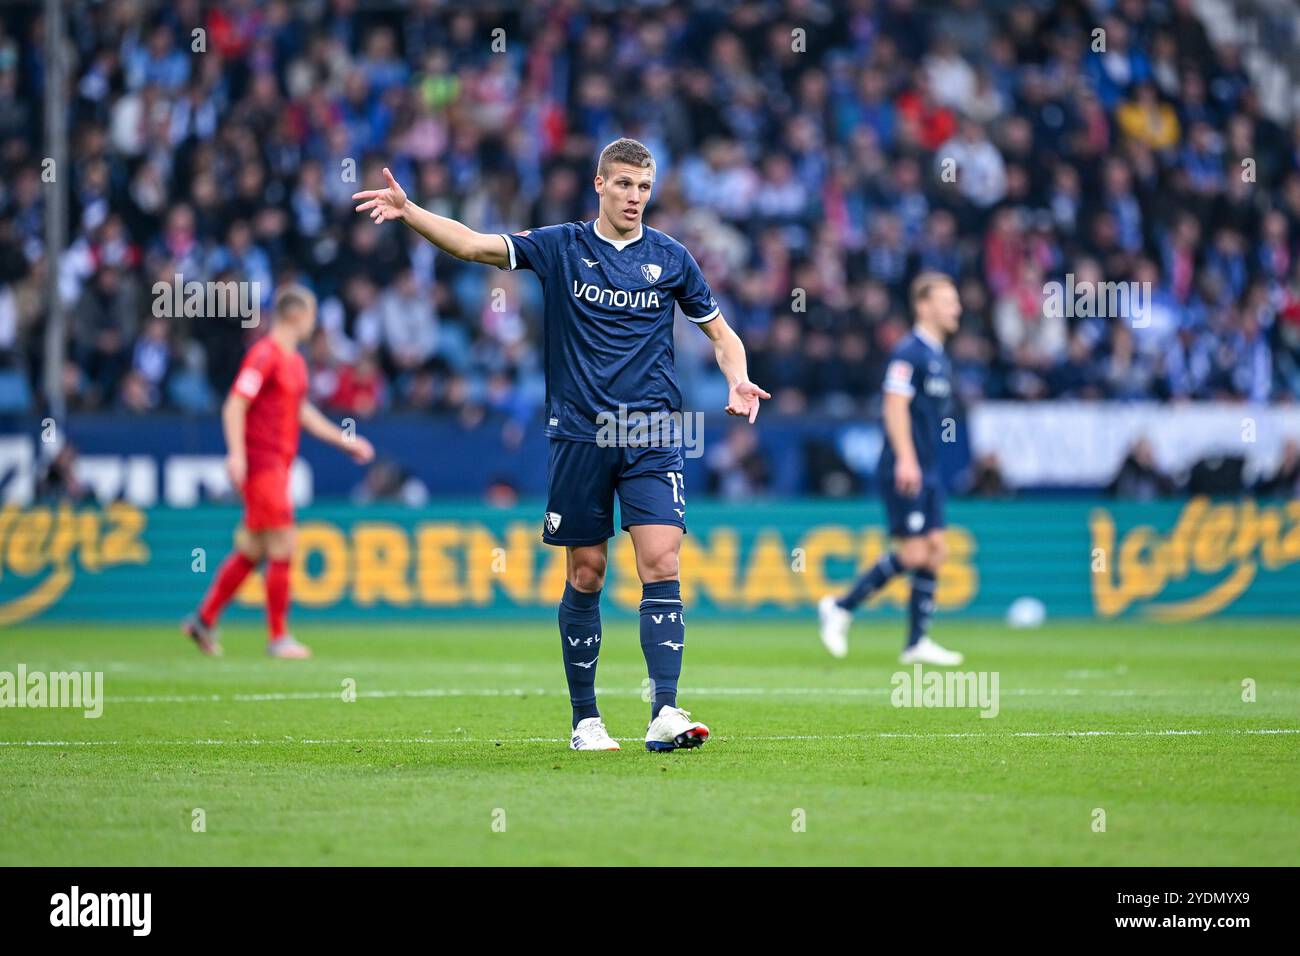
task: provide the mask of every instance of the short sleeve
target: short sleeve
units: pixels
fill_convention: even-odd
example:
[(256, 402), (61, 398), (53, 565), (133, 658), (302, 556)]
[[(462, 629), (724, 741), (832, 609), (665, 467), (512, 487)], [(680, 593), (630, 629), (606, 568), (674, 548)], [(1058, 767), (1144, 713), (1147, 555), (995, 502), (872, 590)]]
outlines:
[(720, 313), (720, 309), (712, 292), (697, 263), (689, 251), (684, 251), (684, 256), (681, 283), (677, 293), (678, 303), (684, 315), (691, 321), (697, 324), (704, 324), (716, 318)]
[(550, 272), (557, 259), (564, 240), (566, 226), (562, 224), (508, 234), (501, 234), (507, 248), (507, 263), (503, 268), (509, 271), (517, 269), (529, 269), (540, 275), (545, 275)]
[(883, 392), (901, 395), (910, 398), (914, 396), (915, 392), (916, 369), (913, 363), (902, 357), (898, 357), (891, 360), (887, 368), (884, 379)]
[(242, 397), (251, 402), (258, 396), (268, 378), (274, 373), (275, 357), (270, 349), (254, 347), (246, 356), (231, 389), (231, 393)]

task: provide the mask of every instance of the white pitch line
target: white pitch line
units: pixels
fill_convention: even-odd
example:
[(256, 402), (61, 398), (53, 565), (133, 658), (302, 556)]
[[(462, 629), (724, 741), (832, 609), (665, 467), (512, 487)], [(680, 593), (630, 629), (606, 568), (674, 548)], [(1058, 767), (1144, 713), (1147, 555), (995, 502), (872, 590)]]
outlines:
[[(294, 692), (239, 693), (234, 694), (106, 696), (105, 703), (186, 703), (269, 702), (303, 700), (336, 700), (341, 698), (342, 691), (306, 691)], [(564, 688), (479, 688), (475, 689), (423, 688), (424, 689), (356, 691), (356, 697), (369, 699), (422, 698), (568, 696)], [(887, 696), (894, 693), (894, 687), (853, 688), (747, 687), (687, 688), (690, 695), (714, 697), (737, 696), (783, 696), (862, 697)], [(1000, 691), (1002, 696), (1021, 697), (1111, 697), (1122, 698), (1151, 696), (1204, 695), (1204, 690), (1154, 689), (1027, 688), (1009, 688)], [(597, 688), (599, 696), (641, 697), (641, 688)]]
[[(998, 733), (975, 732), (919, 733), (884, 732), (864, 734), (802, 735), (760, 735), (737, 737), (717, 735), (718, 740), (742, 742), (751, 741), (763, 742), (896, 739), (1052, 738), (1127, 737), (1166, 737), (1244, 735), (1300, 735), (1300, 728), (1271, 728), (1267, 729), (1177, 729), (1138, 731), (1081, 730), (1077, 731), (1025, 731)], [(0, 747), (156, 746), (257, 746), (293, 744), (302, 745), (350, 745), (471, 744), (568, 743), (569, 738), (526, 737), (522, 738), (409, 737), (405, 738), (341, 738), (325, 739), (303, 738), (229, 740), (209, 738), (186, 740), (20, 740), (0, 741)], [(642, 737), (616, 738), (623, 742), (640, 742)]]

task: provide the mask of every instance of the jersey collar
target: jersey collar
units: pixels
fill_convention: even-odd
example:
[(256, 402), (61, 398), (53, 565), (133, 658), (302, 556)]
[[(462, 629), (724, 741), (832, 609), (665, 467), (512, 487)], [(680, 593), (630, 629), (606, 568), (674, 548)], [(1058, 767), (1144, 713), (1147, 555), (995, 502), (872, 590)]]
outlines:
[(643, 238), (644, 232), (644, 226), (639, 227), (638, 232), (635, 236), (624, 240), (616, 240), (610, 239), (601, 234), (598, 228), (598, 219), (592, 222), (592, 231), (597, 238), (613, 246), (616, 250), (621, 251), (627, 246), (639, 241)]
[(913, 330), (917, 338), (927, 345), (934, 351), (938, 353), (943, 353), (943, 344), (921, 328), (917, 327)]

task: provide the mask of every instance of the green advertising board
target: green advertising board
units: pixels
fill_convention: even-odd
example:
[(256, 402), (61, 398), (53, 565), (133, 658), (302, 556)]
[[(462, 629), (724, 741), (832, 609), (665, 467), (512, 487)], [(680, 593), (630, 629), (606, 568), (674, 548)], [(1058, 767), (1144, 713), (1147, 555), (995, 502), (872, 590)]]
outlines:
[[(949, 509), (948, 560), (940, 575), (936, 599), (940, 613), (999, 617), (1018, 596), (1038, 598), (1052, 617), (1136, 616), (1170, 623), (1218, 614), (1300, 615), (1300, 502), (1212, 501), (1129, 503), (1071, 498), (1057, 500), (952, 502)], [(301, 511), (293, 593), (295, 616), (309, 620), (421, 619), (458, 616), (551, 616), (563, 586), (564, 552), (540, 543), (541, 503), (502, 510), (479, 503), (440, 503), (419, 509), (321, 504)], [(141, 509), (120, 502), (106, 507), (59, 505), (0, 508), (0, 627), (20, 627), (40, 620), (173, 621), (195, 605), (232, 542), (239, 514), (236, 508)], [(693, 502), (682, 557), (683, 596), (694, 615), (808, 615), (820, 595), (842, 588), (889, 544), (875, 501), (758, 501), (739, 505)], [(612, 542), (605, 606), (634, 612), (641, 597), (629, 537), (620, 533)], [(906, 603), (908, 582), (901, 577), (874, 600), (883, 613), (899, 613)], [(257, 614), (262, 584), (256, 575), (242, 588), (231, 613)]]

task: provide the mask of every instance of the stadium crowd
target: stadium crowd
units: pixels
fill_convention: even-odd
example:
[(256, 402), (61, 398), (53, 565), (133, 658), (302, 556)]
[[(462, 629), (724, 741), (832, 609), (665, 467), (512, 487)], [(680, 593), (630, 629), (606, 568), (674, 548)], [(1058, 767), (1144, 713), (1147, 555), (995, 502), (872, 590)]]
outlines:
[[(374, 226), (349, 200), (388, 164), (417, 203), (490, 232), (590, 217), (594, 156), (620, 134), (645, 141), (659, 162), (648, 221), (691, 247), (750, 353), (751, 377), (772, 391), (779, 411), (848, 415), (873, 412), (887, 353), (907, 329), (906, 282), (921, 267), (957, 276), (966, 311), (951, 348), (960, 398), (1226, 398), (1262, 403), (1300, 398), (1300, 121), (1289, 129), (1263, 116), (1236, 48), (1212, 45), (1187, 0), (957, 0), (941, 5), (902, 0), (754, 0), (740, 3), (467, 5), (444, 2), (121, 1), (80, 4), (70, 21), (70, 247), (56, 264), (70, 329), (64, 391), (72, 409), (213, 411), (252, 335), (236, 317), (156, 318), (155, 282), (255, 281), (265, 302), (281, 281), (307, 281), (322, 300), (320, 329), (309, 347), (310, 393), (324, 408), (361, 417), (392, 408), (449, 412), (474, 420), (495, 410), (522, 428), (542, 403), (537, 282), (443, 257), (407, 229)], [(38, 4), (4, 10), (0, 45), (0, 413), (40, 410), (46, 273), (52, 266), (43, 238), (43, 27)], [(1044, 283), (1150, 282), (1147, 321), (1055, 315), (1044, 309)], [(677, 357), (688, 408), (713, 407), (718, 390), (710, 343), (683, 322)]]

